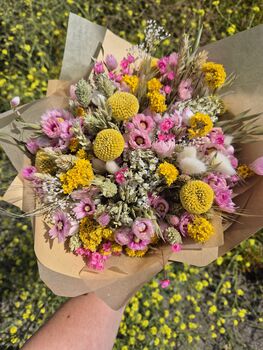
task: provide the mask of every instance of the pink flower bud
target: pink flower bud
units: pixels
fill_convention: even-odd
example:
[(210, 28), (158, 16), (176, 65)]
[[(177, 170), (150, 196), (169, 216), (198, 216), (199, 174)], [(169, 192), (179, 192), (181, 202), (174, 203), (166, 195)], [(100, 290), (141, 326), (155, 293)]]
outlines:
[(263, 176), (263, 156), (258, 158), (253, 162), (249, 165), (249, 166), (252, 171), (254, 171), (255, 174)]
[(169, 223), (174, 226), (177, 226), (179, 224), (180, 218), (179, 220), (178, 216), (174, 215), (170, 215), (168, 219)]
[(10, 102), (10, 104), (12, 108), (16, 108), (20, 103), (20, 97), (19, 96), (15, 96)]
[(118, 63), (115, 57), (111, 54), (110, 54), (106, 56), (105, 62), (107, 67), (109, 71), (112, 71), (116, 69), (118, 65)]
[(163, 288), (163, 289), (168, 287), (170, 284), (170, 280), (169, 279), (165, 279), (165, 280), (160, 281), (161, 288)]
[(70, 92), (70, 97), (72, 100), (76, 100), (77, 98), (75, 93), (76, 91), (76, 86), (77, 85), (73, 84), (71, 86), (70, 84), (70, 89), (69, 94)]
[(104, 67), (102, 62), (96, 62), (94, 66), (94, 70), (95, 74), (99, 74), (104, 73)]
[(181, 245), (179, 244), (175, 244), (171, 246), (173, 252), (179, 252), (181, 249)]

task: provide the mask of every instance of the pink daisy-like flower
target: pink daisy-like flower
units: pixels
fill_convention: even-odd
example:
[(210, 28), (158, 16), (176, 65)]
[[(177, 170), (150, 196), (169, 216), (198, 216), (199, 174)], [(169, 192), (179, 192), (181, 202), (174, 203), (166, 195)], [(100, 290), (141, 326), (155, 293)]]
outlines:
[(169, 205), (167, 201), (163, 198), (160, 196), (158, 196), (153, 199), (151, 203), (153, 208), (155, 209), (158, 216), (162, 218), (164, 218), (167, 213), (169, 209)]
[(154, 234), (154, 227), (152, 222), (150, 219), (142, 218), (137, 218), (134, 222), (132, 226), (132, 231), (136, 237), (140, 239), (140, 240), (149, 241)]
[(151, 141), (147, 133), (144, 132), (140, 130), (132, 130), (129, 134), (129, 138), (128, 140), (129, 144), (132, 149), (147, 149), (151, 147)]
[(70, 120), (65, 120), (65, 121), (61, 123), (61, 132), (60, 137), (63, 139), (67, 140), (71, 138), (72, 138), (73, 134), (74, 134), (73, 129), (73, 122)]
[(122, 227), (124, 228), (117, 229), (114, 234), (114, 237), (116, 242), (121, 245), (127, 245), (131, 242), (132, 242), (133, 235), (130, 228), (126, 227)]
[(138, 129), (148, 133), (152, 131), (152, 130), (155, 125), (155, 124), (151, 116), (147, 116), (143, 114), (137, 114), (132, 120), (133, 125)]
[(32, 166), (28, 166), (24, 168), (23, 167), (22, 173), (21, 173), (24, 179), (31, 181), (35, 180), (34, 179), (34, 175), (37, 171), (36, 167)]
[(95, 205), (93, 201), (89, 198), (85, 198), (87, 199), (82, 200), (73, 210), (75, 214), (77, 219), (81, 219), (87, 216), (93, 215), (95, 211)]
[(133, 242), (132, 240), (129, 244), (128, 242), (128, 247), (133, 250), (142, 250), (146, 249), (148, 245), (150, 242), (150, 240), (142, 240), (135, 236), (133, 236)]
[(190, 79), (185, 79), (187, 80), (182, 80), (179, 85), (178, 90), (179, 98), (182, 100), (186, 100), (191, 98), (192, 97), (193, 89), (191, 85), (191, 83), (192, 83)]
[(59, 243), (64, 242), (67, 236), (69, 236), (72, 234), (71, 229), (72, 228), (70, 220), (62, 210), (57, 210), (53, 217), (54, 222), (54, 226), (49, 230), (49, 237), (53, 239), (57, 237)]
[(50, 110), (45, 113), (41, 118), (41, 122), (42, 130), (49, 138), (59, 138), (61, 134), (62, 130), (61, 128), (61, 124), (63, 121), (72, 119), (73, 117), (69, 112), (61, 109), (53, 109), (55, 110)]

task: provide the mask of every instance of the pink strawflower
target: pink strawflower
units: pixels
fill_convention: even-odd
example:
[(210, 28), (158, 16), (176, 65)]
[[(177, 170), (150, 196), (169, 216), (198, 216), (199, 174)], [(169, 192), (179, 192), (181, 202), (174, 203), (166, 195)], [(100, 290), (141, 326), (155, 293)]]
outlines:
[(126, 227), (122, 227), (124, 228), (117, 229), (114, 234), (115, 241), (119, 244), (122, 245), (128, 245), (131, 241), (132, 243), (133, 235), (130, 228)]
[(217, 174), (213, 173), (208, 174), (203, 180), (205, 182), (209, 184), (213, 189), (214, 190), (220, 189), (224, 189), (227, 187), (227, 183), (225, 177), (222, 175)]
[(263, 157), (260, 157), (258, 158), (249, 165), (249, 167), (254, 173), (258, 175), (263, 176)]
[(169, 205), (167, 201), (163, 198), (160, 196), (156, 196), (151, 202), (152, 207), (156, 210), (157, 215), (162, 218), (164, 218), (167, 213), (169, 209)]
[(143, 114), (137, 114), (132, 120), (132, 124), (138, 129), (148, 133), (152, 130), (155, 125), (155, 123), (152, 118), (151, 116), (147, 116)]
[(221, 210), (231, 213), (233, 213), (235, 210), (235, 205), (232, 200), (232, 190), (228, 189), (229, 188), (221, 189), (222, 188), (215, 190), (215, 203), (219, 206)]
[(173, 244), (171, 247), (171, 248), (173, 252), (177, 252), (181, 251), (182, 247), (181, 249), (181, 244)]
[(182, 80), (179, 85), (178, 90), (179, 98), (182, 100), (186, 100), (191, 98), (192, 97), (193, 89), (191, 85), (191, 83), (192, 83), (190, 79), (185, 79), (187, 80)]
[(57, 237), (58, 238), (58, 242), (60, 243), (65, 241), (66, 237), (71, 235), (71, 223), (69, 219), (66, 215), (62, 210), (57, 210), (54, 215), (53, 218), (54, 222), (54, 226), (49, 230), (49, 237), (53, 239)]
[(152, 222), (150, 219), (142, 218), (137, 218), (134, 222), (132, 226), (132, 231), (135, 236), (141, 240), (146, 241), (150, 241), (151, 238), (154, 234), (154, 227)]
[(34, 179), (34, 175), (37, 171), (36, 167), (32, 166), (28, 166), (24, 168), (23, 167), (22, 173), (21, 173), (24, 179), (31, 181), (35, 180)]
[(159, 127), (162, 132), (166, 133), (171, 129), (174, 127), (175, 123), (173, 119), (169, 117), (164, 118), (161, 122), (160, 121)]
[(109, 72), (108, 75), (110, 80), (111, 80), (118, 83), (121, 82), (122, 78), (122, 75), (121, 74), (117, 74), (113, 72)]
[(173, 140), (169, 140), (167, 141), (157, 141), (152, 144), (152, 149), (157, 153), (159, 157), (171, 157), (174, 151), (175, 147), (175, 141)]
[(193, 219), (192, 215), (188, 213), (185, 213), (181, 215), (179, 225), (179, 230), (180, 232), (183, 236), (187, 236), (188, 232), (188, 224), (192, 222), (193, 220)]
[(180, 221), (178, 216), (174, 215), (169, 215), (168, 217), (168, 221), (172, 226), (176, 226), (179, 224), (179, 220)]
[(76, 249), (75, 250), (74, 252), (78, 255), (85, 256), (89, 256), (91, 255), (91, 251), (88, 249), (81, 247), (80, 247)]
[(70, 87), (69, 91), (70, 97), (72, 100), (76, 100), (77, 98), (75, 91), (76, 93), (76, 84), (71, 84)]
[(20, 98), (19, 96), (15, 96), (15, 97), (11, 99), (10, 104), (11, 108), (17, 108), (15, 107), (19, 106), (20, 102)]
[(172, 89), (169, 85), (165, 85), (163, 88), (163, 90), (165, 93), (165, 94), (169, 95), (171, 93)]
[(50, 138), (56, 138), (60, 137), (62, 129), (61, 128), (61, 124), (63, 121), (72, 119), (73, 117), (69, 112), (61, 109), (53, 109), (55, 110), (50, 110), (45, 113), (45, 114), (41, 116), (41, 121), (42, 131)]
[(103, 62), (101, 61), (97, 62), (96, 62), (93, 69), (94, 69), (94, 73), (97, 74), (105, 73), (104, 72), (105, 70), (104, 69)]
[(104, 227), (108, 225), (110, 221), (110, 215), (107, 213), (106, 212), (102, 213), (98, 218), (97, 216), (96, 220), (100, 225)]
[(160, 73), (164, 74), (166, 73), (169, 61), (169, 58), (165, 56), (165, 57), (162, 58), (158, 60), (157, 65), (160, 72)]
[(147, 133), (143, 131), (139, 130), (134, 130), (129, 133), (129, 137), (128, 141), (131, 148), (134, 149), (147, 149), (151, 147), (151, 141)]
[(213, 128), (209, 135), (210, 140), (212, 144), (223, 145), (224, 145), (224, 136), (223, 132), (221, 128)]
[(122, 59), (120, 63), (122, 73), (125, 74), (129, 75), (130, 74), (130, 70), (129, 68), (130, 64), (134, 63), (135, 61), (135, 59), (133, 55), (130, 54), (129, 53), (127, 57)]
[(117, 60), (116, 59), (112, 54), (108, 54), (105, 59), (105, 63), (107, 67), (108, 70), (111, 71), (115, 70), (117, 68), (118, 64)]
[(73, 210), (75, 214), (77, 219), (81, 219), (87, 216), (93, 215), (95, 211), (95, 205), (93, 201), (89, 198), (85, 198), (87, 199), (82, 200)]
[(170, 280), (168, 279), (164, 279), (166, 280), (161, 280), (160, 283), (161, 288), (165, 289), (166, 288), (170, 285)]
[(126, 181), (125, 174), (128, 170), (127, 166), (126, 168), (122, 168), (120, 169), (114, 174), (116, 183), (120, 185), (124, 184)]
[(166, 141), (164, 142), (174, 140), (175, 137), (174, 134), (170, 133), (171, 134), (166, 134), (160, 133), (157, 135), (158, 141)]

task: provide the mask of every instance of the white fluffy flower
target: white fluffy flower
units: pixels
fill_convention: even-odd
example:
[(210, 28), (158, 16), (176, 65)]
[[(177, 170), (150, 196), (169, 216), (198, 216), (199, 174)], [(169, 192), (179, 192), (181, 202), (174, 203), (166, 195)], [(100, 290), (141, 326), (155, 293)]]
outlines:
[(179, 161), (187, 157), (192, 158), (196, 158), (197, 154), (197, 151), (195, 147), (191, 146), (186, 146), (183, 150), (182, 152), (178, 153), (177, 157), (178, 161)]
[(215, 167), (217, 171), (230, 176), (234, 175), (236, 172), (231, 163), (228, 157), (221, 153), (222, 152), (217, 152), (215, 151), (210, 154), (211, 161), (211, 165)]
[(206, 165), (200, 160), (196, 158), (194, 158), (186, 157), (180, 161), (179, 166), (183, 174), (192, 175), (204, 173), (207, 169)]
[(115, 173), (120, 169), (118, 165), (115, 161), (111, 160), (113, 161), (107, 161), (106, 164), (106, 169), (110, 174), (114, 174)]
[(229, 135), (225, 135), (224, 140), (224, 144), (227, 146), (231, 145), (231, 144), (233, 140), (233, 136)]

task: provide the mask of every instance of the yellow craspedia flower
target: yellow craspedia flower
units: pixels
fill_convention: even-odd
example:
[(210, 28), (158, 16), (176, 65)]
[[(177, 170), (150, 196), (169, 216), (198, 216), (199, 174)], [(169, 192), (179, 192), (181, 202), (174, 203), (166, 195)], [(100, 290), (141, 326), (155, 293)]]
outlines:
[(138, 113), (139, 109), (139, 104), (138, 100), (135, 96), (130, 93), (126, 92), (117, 92), (113, 94), (113, 95), (109, 97), (107, 101), (107, 105), (111, 108), (113, 117), (117, 120), (120, 121), (125, 121), (131, 118), (136, 114)]
[(131, 257), (143, 257), (146, 253), (148, 250), (148, 248), (143, 250), (133, 250), (127, 247), (126, 247), (125, 251), (128, 256)]
[(155, 90), (147, 93), (147, 97), (149, 98), (149, 102), (150, 108), (151, 110), (157, 113), (162, 113), (166, 111), (167, 107), (167, 106), (165, 103), (165, 96), (159, 92)]
[(135, 75), (124, 75), (122, 79), (122, 81), (130, 87), (130, 91), (134, 94), (137, 89), (139, 81), (139, 78)]
[(200, 137), (206, 136), (212, 129), (213, 127), (213, 123), (209, 115), (201, 113), (198, 112), (193, 115), (190, 120), (190, 127), (188, 130), (188, 135), (190, 139)]
[(188, 232), (188, 235), (196, 241), (202, 243), (206, 242), (214, 233), (214, 228), (212, 224), (206, 219), (202, 217), (198, 216), (196, 216), (193, 221), (193, 222), (188, 224), (187, 228)]
[(254, 175), (254, 173), (246, 164), (242, 164), (238, 166), (237, 171), (238, 176), (243, 179), (246, 179)]
[(185, 210), (190, 213), (199, 215), (207, 212), (211, 207), (213, 203), (214, 197), (214, 193), (211, 187), (206, 183), (200, 180), (193, 180), (188, 182), (181, 188), (180, 193), (180, 197), (181, 203)]
[(119, 157), (122, 153), (124, 149), (125, 142), (123, 137), (121, 133), (119, 131), (112, 129), (107, 129), (100, 131), (97, 135), (93, 144), (93, 149), (95, 154), (97, 158), (106, 162), (107, 161), (113, 160)]
[(163, 176), (164, 176), (167, 184), (169, 186), (174, 182), (175, 182), (179, 174), (179, 172), (177, 168), (172, 164), (165, 161), (166, 162), (161, 163), (158, 168), (158, 173)]
[(223, 65), (212, 62), (208, 62), (204, 64), (203, 63), (202, 70), (205, 74), (205, 78), (206, 82), (210, 88), (214, 89), (218, 88), (223, 85), (226, 79), (226, 73), (224, 68)]
[(92, 167), (90, 161), (86, 159), (82, 159), (78, 158), (75, 163), (74, 166), (65, 173), (60, 174), (59, 176), (60, 182), (61, 180), (63, 190), (65, 194), (70, 194), (71, 192), (79, 187), (88, 187), (93, 179), (94, 175)]
[(150, 80), (147, 83), (147, 87), (148, 91), (159, 91), (162, 87), (163, 86), (161, 82), (156, 78), (154, 78)]

